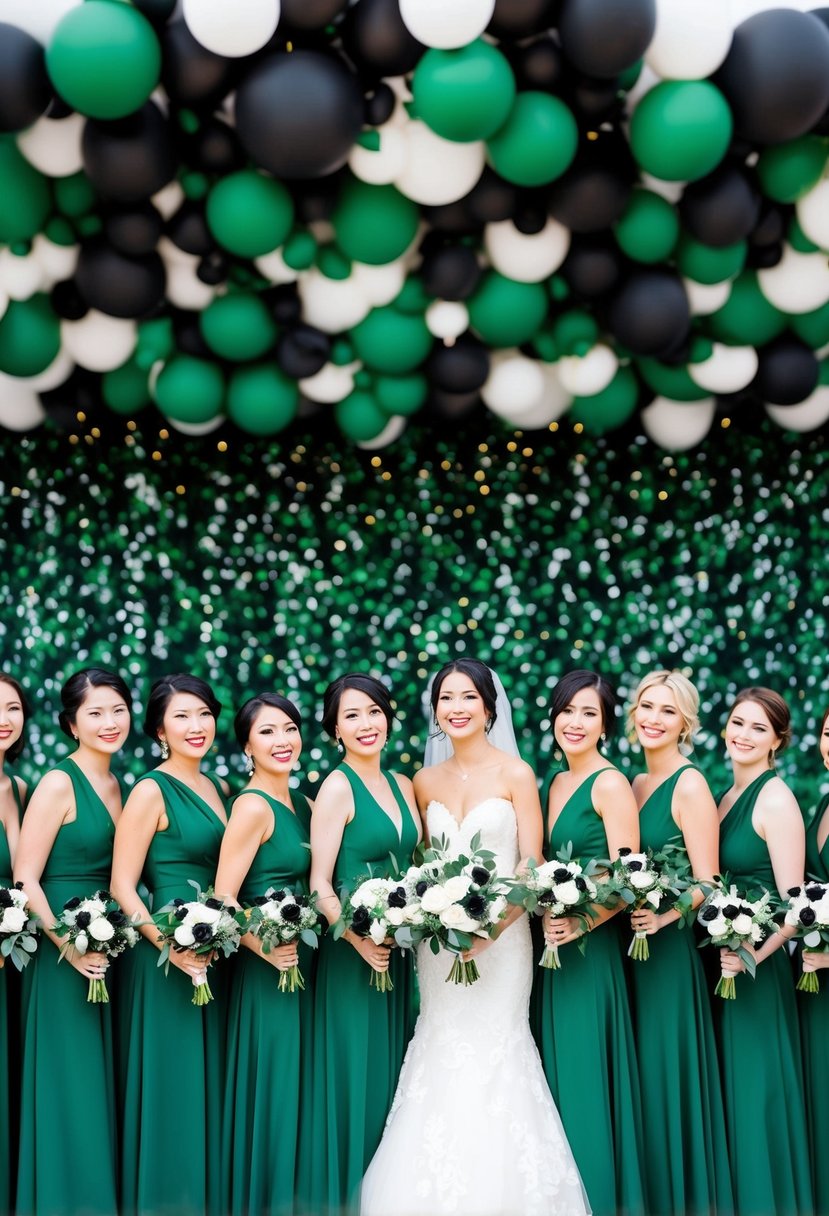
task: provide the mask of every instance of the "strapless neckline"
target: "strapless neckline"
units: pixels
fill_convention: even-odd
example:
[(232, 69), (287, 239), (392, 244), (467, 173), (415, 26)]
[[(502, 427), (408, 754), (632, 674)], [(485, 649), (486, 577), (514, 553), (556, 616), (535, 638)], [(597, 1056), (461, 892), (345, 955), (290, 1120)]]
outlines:
[(427, 822), (430, 810), (434, 807), (440, 807), (452, 822), (458, 831), (462, 830), (465, 824), (478, 812), (483, 808), (493, 804), (498, 804), (508, 807), (514, 814), (514, 804), (508, 799), (496, 796), (485, 799), (473, 806), (460, 821), (444, 802), (433, 798), (428, 804), (426, 810)]

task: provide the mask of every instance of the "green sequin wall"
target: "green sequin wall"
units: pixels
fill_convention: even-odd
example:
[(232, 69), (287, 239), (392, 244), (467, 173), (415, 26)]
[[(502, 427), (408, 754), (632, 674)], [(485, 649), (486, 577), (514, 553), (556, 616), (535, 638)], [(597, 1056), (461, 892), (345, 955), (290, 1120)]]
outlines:
[[(212, 437), (193, 439), (131, 424), (132, 432), (104, 439), (93, 433), (5, 435), (2, 448), (3, 569), (0, 658), (31, 692), (34, 714), (21, 773), (30, 779), (67, 750), (55, 724), (59, 685), (76, 668), (92, 662), (117, 667), (135, 690), (137, 711), (153, 676), (188, 668), (212, 681), (226, 709), (219, 723), (215, 768), (241, 776), (240, 758), (232, 736), (232, 710), (254, 691), (275, 688), (297, 700), (306, 717), (302, 778), (313, 783), (336, 759), (317, 724), (322, 691), (330, 680), (349, 669), (368, 668), (390, 680), (401, 718), (389, 748), (404, 771), (418, 764), (427, 728), (421, 702), (429, 674), (453, 654), (474, 655), (495, 666), (510, 692), (523, 753), (543, 777), (554, 763), (546, 708), (554, 679), (573, 666), (592, 666), (616, 682), (624, 696), (652, 665), (680, 666), (696, 681), (704, 700), (697, 756), (715, 786), (726, 778), (720, 733), (729, 698), (744, 683), (765, 682), (787, 695), (794, 713), (795, 745), (780, 767), (807, 807), (814, 803), (823, 770), (814, 745), (818, 721), (829, 698), (827, 658), (829, 455), (820, 436), (787, 437), (770, 424), (716, 429), (705, 445), (687, 454), (664, 456), (632, 432), (597, 441), (570, 430), (531, 438), (504, 432), (490, 437), (410, 431), (402, 443), (375, 456), (318, 439), (285, 447)], [(139, 717), (122, 768), (137, 774), (158, 754), (138, 729)], [(640, 764), (634, 749), (619, 739), (609, 753), (626, 768)]]

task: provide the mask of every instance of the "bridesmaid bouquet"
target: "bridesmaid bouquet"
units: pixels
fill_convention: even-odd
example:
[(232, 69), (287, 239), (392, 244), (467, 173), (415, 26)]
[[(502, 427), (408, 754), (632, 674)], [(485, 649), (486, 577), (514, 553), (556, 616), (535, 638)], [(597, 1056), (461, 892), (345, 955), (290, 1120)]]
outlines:
[[(566, 848), (558, 852), (557, 859), (538, 865), (530, 861), (527, 868), (527, 876), (522, 880), (511, 883), (508, 901), (540, 916), (548, 911), (555, 917), (576, 917), (587, 930), (596, 913), (596, 903), (600, 901), (600, 889), (593, 880), (602, 868), (597, 861), (591, 860), (583, 866), (578, 860), (571, 860), (572, 846), (571, 841)], [(559, 969), (561, 965), (558, 946), (546, 944), (538, 965), (548, 969)], [(583, 953), (586, 946), (586, 937), (578, 940), (578, 948)]]
[[(200, 956), (210, 955), (220, 951), (226, 958), (238, 949), (241, 933), (233, 910), (212, 895), (212, 888), (203, 894), (196, 881), (188, 880), (198, 897), (190, 902), (177, 898), (153, 915), (153, 922), (159, 932), (163, 945), (157, 965), (168, 971), (171, 950), (182, 952), (190, 950)], [(193, 979), (194, 991), (192, 1003), (198, 1006), (206, 1005), (214, 998), (206, 977)]]
[[(321, 925), (318, 913), (311, 897), (302, 892), (295, 892), (285, 888), (277, 889), (269, 888), (265, 895), (255, 898), (252, 905), (236, 916), (242, 930), (251, 933), (260, 940), (263, 954), (268, 954), (275, 948), (300, 940), (311, 948), (317, 948)], [(304, 980), (298, 966), (280, 971), (278, 986), (279, 992), (304, 990)]]
[[(802, 939), (804, 945), (808, 950), (823, 953), (829, 951), (829, 884), (812, 881), (788, 891), (789, 899), (784, 923), (796, 928), (795, 937)], [(803, 971), (796, 985), (797, 990), (818, 994), (820, 987), (817, 972)]]
[(37, 949), (36, 920), (27, 913), (28, 898), (20, 882), (9, 888), (0, 887), (0, 969), (4, 965), (5, 959), (9, 958), (19, 972), (28, 964), (30, 957)]
[[(734, 885), (727, 887), (721, 879), (718, 887), (707, 897), (699, 912), (698, 922), (709, 936), (700, 945), (709, 945), (730, 950), (737, 954), (753, 978), (756, 972), (756, 961), (752, 952), (745, 947), (759, 945), (774, 926), (771, 894), (765, 890), (759, 899), (752, 901), (740, 895)], [(715, 988), (715, 994), (727, 999), (736, 999), (735, 973), (724, 969)]]
[[(632, 912), (648, 905), (657, 912), (666, 905), (678, 908), (684, 921), (692, 911), (692, 877), (687, 853), (683, 847), (666, 844), (661, 852), (649, 849), (635, 854), (630, 848), (620, 848), (618, 858), (611, 864), (610, 888)], [(635, 931), (627, 955), (636, 961), (647, 961), (650, 954), (647, 934), (643, 931)]]
[[(359, 881), (353, 892), (341, 891), (341, 916), (332, 929), (334, 940), (338, 940), (349, 929), (359, 937), (370, 938), (377, 946), (392, 941), (403, 948), (408, 948), (413, 942), (398, 938), (398, 931), (405, 921), (415, 913), (410, 906), (410, 894), (406, 883), (398, 878), (368, 877)], [(370, 985), (382, 993), (393, 990), (393, 984), (388, 972), (378, 972), (372, 969)]]
[[(100, 953), (112, 959), (135, 946), (139, 937), (137, 929), (107, 891), (100, 890), (87, 898), (73, 897), (67, 901), (53, 931), (58, 936), (67, 938), (60, 951), (60, 960), (71, 950), (81, 956), (87, 953)], [(110, 1003), (105, 978), (89, 980), (87, 1001), (94, 1003)]]

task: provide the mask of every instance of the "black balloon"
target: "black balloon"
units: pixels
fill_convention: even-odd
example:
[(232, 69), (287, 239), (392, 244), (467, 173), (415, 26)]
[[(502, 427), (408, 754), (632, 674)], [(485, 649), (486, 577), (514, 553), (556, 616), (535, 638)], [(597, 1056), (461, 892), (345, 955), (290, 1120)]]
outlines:
[(82, 152), (84, 168), (94, 187), (104, 197), (117, 202), (131, 203), (145, 200), (171, 181), (176, 172), (176, 158), (168, 122), (154, 103), (148, 102), (127, 118), (113, 122), (86, 121), (82, 138)]
[(540, 193), (534, 193), (527, 191), (524, 195), (520, 196), (513, 215), (513, 222), (517, 230), (524, 235), (535, 235), (543, 231), (548, 219), (546, 201), (545, 197)]
[(762, 199), (757, 221), (749, 233), (750, 244), (757, 246), (777, 245), (784, 239), (790, 218), (793, 213), (793, 208), (782, 204), (775, 204)]
[(591, 238), (577, 237), (572, 241), (566, 258), (560, 269), (561, 274), (576, 296), (586, 300), (592, 300), (608, 294), (616, 288), (620, 281), (625, 263), (617, 242), (599, 236)]
[(806, 399), (817, 388), (819, 373), (819, 361), (811, 349), (793, 335), (786, 334), (758, 349), (759, 365), (752, 387), (762, 400), (776, 405), (794, 405)]
[(81, 294), (76, 283), (72, 278), (56, 283), (50, 293), (50, 302), (53, 310), (57, 316), (68, 321), (76, 321), (82, 319), (89, 310), (88, 304)]
[(46, 70), (43, 45), (27, 32), (12, 24), (0, 23), (0, 132), (14, 132), (22, 130), (34, 123), (46, 110), (54, 94)]
[(197, 107), (216, 103), (232, 90), (238, 75), (238, 61), (220, 56), (206, 49), (191, 34), (183, 18), (178, 18), (167, 25), (161, 33), (162, 63), (161, 79), (167, 93), (177, 105)]
[(162, 231), (162, 217), (151, 203), (136, 204), (128, 210), (113, 211), (106, 215), (104, 222), (104, 234), (110, 245), (120, 252), (132, 256), (139, 256), (154, 251)]
[(514, 213), (519, 200), (519, 191), (516, 186), (502, 178), (487, 166), (472, 190), (459, 201), (473, 221), (480, 225), (510, 219)]
[(294, 199), (297, 221), (303, 224), (310, 224), (317, 221), (330, 219), (339, 201), (342, 187), (350, 176), (347, 168), (325, 177), (309, 180), (292, 181), (289, 186)]
[(728, 55), (713, 79), (726, 96), (732, 110), (737, 134), (760, 145), (789, 141), (805, 133), (820, 120), (829, 106), (829, 30), (818, 17), (791, 9), (775, 8), (754, 14), (736, 27)]
[(331, 349), (331, 340), (327, 335), (313, 327), (302, 324), (281, 334), (276, 345), (276, 359), (280, 367), (290, 378), (298, 380), (315, 375), (328, 361)]
[(332, 173), (343, 166), (362, 126), (364, 105), (361, 85), (339, 56), (312, 51), (298, 51), (266, 58), (250, 71), (237, 90), (235, 109), (237, 130), (243, 146), (257, 164), (282, 179), (317, 178)]
[(148, 314), (164, 299), (166, 280), (164, 265), (159, 255), (153, 252), (140, 258), (126, 257), (101, 240), (81, 246), (75, 276), (79, 291), (90, 307), (118, 318), (139, 318)]
[(179, 248), (192, 255), (203, 257), (215, 249), (216, 243), (208, 227), (203, 209), (198, 203), (186, 200), (167, 222), (167, 234), (172, 242)]
[(656, 0), (564, 0), (558, 24), (560, 40), (564, 53), (579, 71), (594, 77), (604, 78), (615, 77), (636, 63), (643, 55), (653, 36), (656, 23)]
[(473, 295), (481, 279), (482, 270), (474, 250), (466, 245), (448, 245), (425, 252), (421, 269), (421, 276), (424, 288), (429, 295), (446, 300), (466, 300)]
[(552, 216), (573, 231), (579, 233), (597, 232), (608, 228), (622, 216), (628, 203), (637, 171), (625, 139), (616, 132), (601, 132), (598, 138), (583, 144), (573, 164), (563, 176), (551, 184), (547, 191), (548, 207)]
[(583, 76), (575, 82), (568, 93), (567, 99), (573, 109), (580, 115), (597, 123), (614, 116), (624, 110), (624, 102), (620, 99), (618, 83), (615, 79), (607, 80), (598, 80)]
[(451, 347), (441, 342), (436, 342), (425, 364), (426, 372), (432, 384), (445, 392), (465, 394), (476, 392), (486, 381), (490, 368), (490, 352), (473, 334), (462, 334)]
[(222, 251), (214, 249), (202, 258), (199, 263), (196, 272), (197, 276), (201, 281), (210, 286), (216, 286), (226, 281), (230, 273), (231, 265), (229, 257)]
[(348, 0), (281, 0), (280, 31), (288, 30), (319, 30), (334, 20), (347, 6)]
[(475, 391), (463, 393), (453, 393), (434, 387), (427, 398), (426, 405), (426, 413), (436, 418), (447, 421), (459, 421), (467, 418), (481, 405), (480, 395)]
[(674, 273), (661, 269), (648, 269), (634, 272), (613, 296), (608, 313), (609, 326), (619, 341), (636, 355), (659, 357), (671, 351), (675, 344), (683, 340), (690, 327), (690, 316), (688, 300), (681, 279)]
[(177, 351), (196, 358), (204, 358), (215, 361), (216, 354), (209, 345), (205, 342), (200, 325), (200, 313), (182, 310), (174, 316), (174, 325), (175, 343)]
[(345, 50), (363, 78), (374, 79), (404, 75), (413, 70), (426, 50), (425, 46), (412, 36), (401, 17), (398, 0), (360, 0), (348, 10), (340, 32)]
[(278, 286), (267, 289), (263, 296), (270, 308), (274, 318), (279, 325), (291, 326), (300, 322), (302, 309), (301, 304), (295, 284), (283, 284)]
[(395, 109), (396, 99), (393, 91), (386, 83), (379, 83), (365, 102), (365, 121), (367, 125), (376, 127), (385, 124), (391, 117)]
[(214, 116), (204, 120), (187, 145), (188, 157), (196, 168), (208, 174), (224, 175), (244, 166), (246, 159), (233, 128), (219, 117)]
[(555, 25), (557, 16), (558, 0), (496, 0), (493, 14), (488, 27), (488, 32), (500, 39), (514, 39), (525, 38)]
[(754, 269), (768, 269), (778, 264), (782, 258), (784, 250), (784, 246), (782, 242), (775, 243), (753, 244), (749, 246), (746, 259), (746, 267)]
[(696, 240), (716, 248), (725, 247), (747, 238), (754, 228), (760, 216), (761, 197), (757, 188), (747, 172), (737, 165), (725, 165), (708, 176), (686, 186), (679, 204), (679, 213), (685, 227)]
[(156, 25), (163, 25), (174, 12), (176, 5), (176, 0), (132, 0), (132, 4), (152, 23)]
[(571, 70), (557, 42), (549, 36), (543, 36), (530, 43), (510, 50), (509, 56), (519, 89), (524, 90), (561, 93), (569, 80)]

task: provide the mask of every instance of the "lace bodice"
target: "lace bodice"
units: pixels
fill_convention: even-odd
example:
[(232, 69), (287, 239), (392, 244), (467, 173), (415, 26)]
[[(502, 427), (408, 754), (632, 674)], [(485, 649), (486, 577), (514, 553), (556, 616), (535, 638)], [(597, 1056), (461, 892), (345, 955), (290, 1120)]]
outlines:
[(480, 835), (480, 848), (493, 852), (497, 871), (504, 876), (512, 875), (519, 860), (517, 821), (513, 805), (509, 800), (499, 797), (491, 797), (471, 808), (461, 823), (441, 801), (433, 800), (427, 805), (426, 818), (430, 839), (435, 844), (440, 836), (446, 840), (450, 854), (456, 856), (462, 852), (469, 850), (471, 842), (476, 835)]

